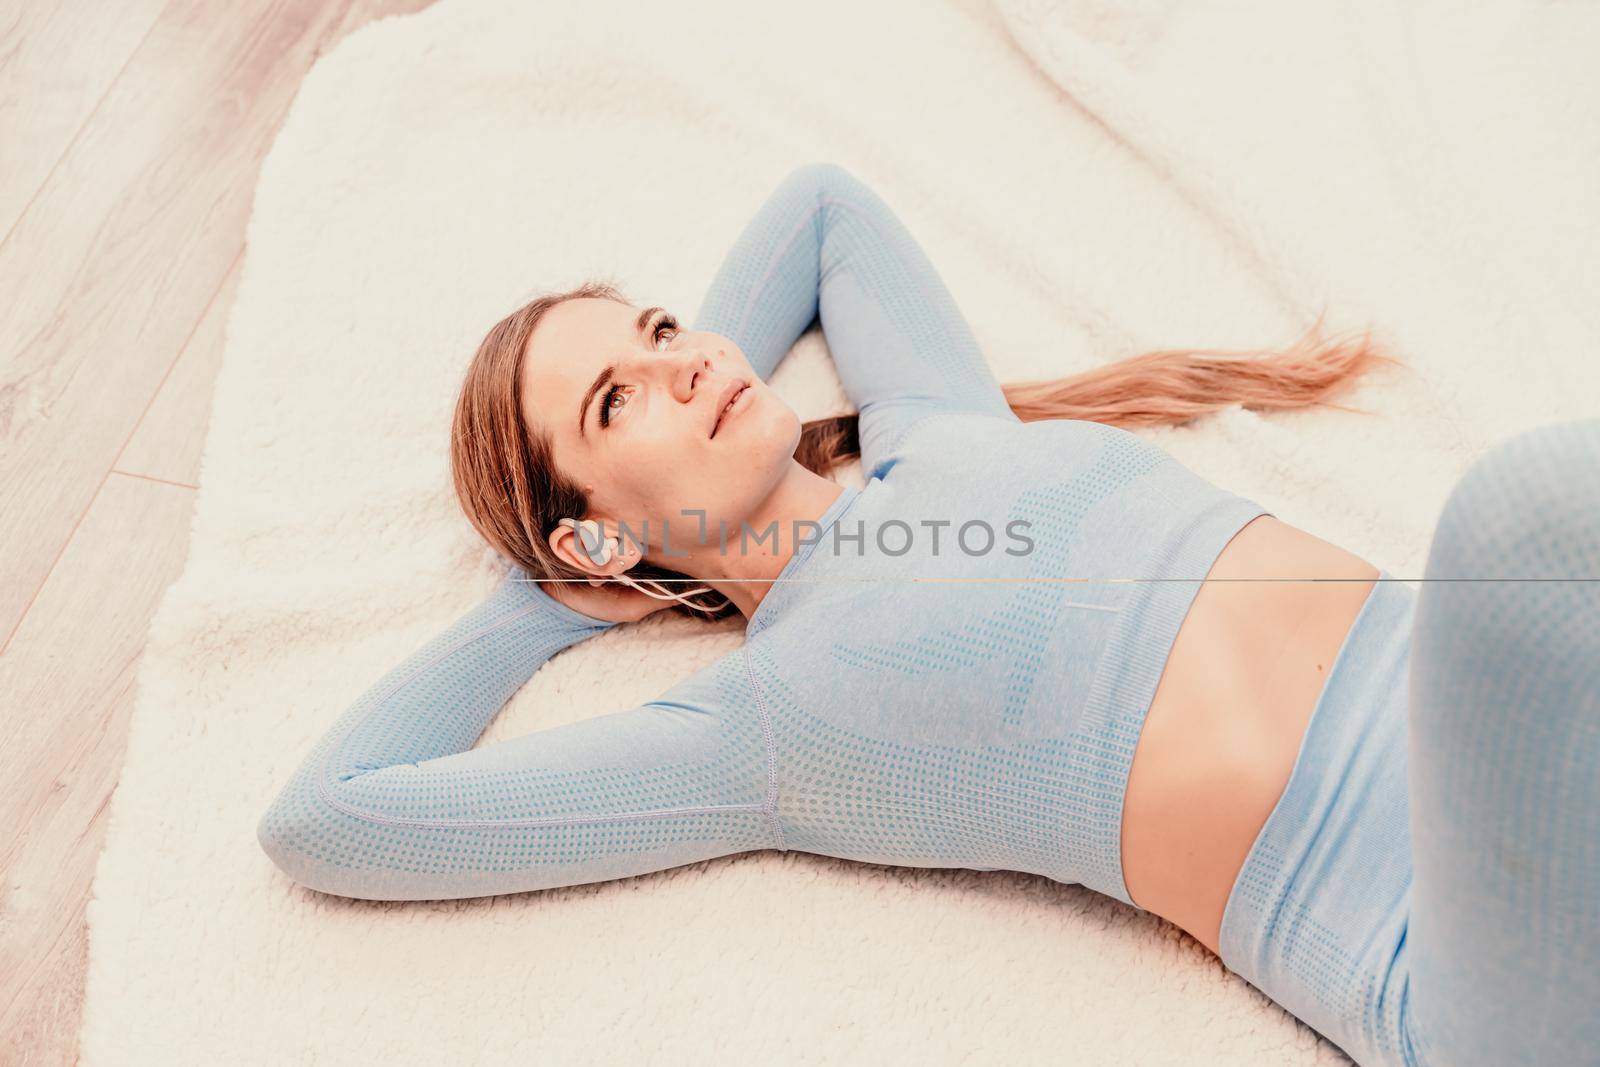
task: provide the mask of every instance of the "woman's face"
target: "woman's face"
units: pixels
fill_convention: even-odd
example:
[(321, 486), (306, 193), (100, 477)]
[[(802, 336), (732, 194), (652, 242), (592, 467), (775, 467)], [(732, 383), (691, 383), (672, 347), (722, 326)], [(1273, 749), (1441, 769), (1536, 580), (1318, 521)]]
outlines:
[[(617, 523), (625, 523), (632, 539), (647, 545), (650, 560), (672, 568), (678, 552), (694, 548), (701, 535), (715, 549), (719, 520), (725, 523), (731, 547), (741, 524), (779, 483), (792, 459), (802, 429), (798, 416), (756, 375), (736, 343), (718, 334), (682, 329), (670, 312), (601, 298), (579, 298), (561, 302), (543, 316), (528, 343), (520, 386), (524, 417), (530, 427), (549, 436), (557, 468), (584, 486), (592, 506), (588, 518), (603, 520), (608, 536), (617, 536)], [(733, 406), (723, 411), (731, 389), (744, 388)], [(667, 525), (669, 555), (661, 554), (662, 522)]]

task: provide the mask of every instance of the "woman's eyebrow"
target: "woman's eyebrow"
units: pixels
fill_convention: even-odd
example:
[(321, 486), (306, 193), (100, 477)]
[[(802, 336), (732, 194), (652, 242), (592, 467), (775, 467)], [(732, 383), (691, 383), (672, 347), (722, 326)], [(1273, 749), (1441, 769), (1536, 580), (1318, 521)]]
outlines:
[[(588, 407), (593, 398), (614, 376), (616, 369), (616, 364), (611, 364), (602, 369), (585, 393), (580, 404), (578, 427), (581, 437), (586, 437), (585, 430)], [(650, 307), (643, 310), (635, 320), (634, 329), (636, 335), (642, 335), (647, 325), (656, 312), (665, 310), (659, 307)]]

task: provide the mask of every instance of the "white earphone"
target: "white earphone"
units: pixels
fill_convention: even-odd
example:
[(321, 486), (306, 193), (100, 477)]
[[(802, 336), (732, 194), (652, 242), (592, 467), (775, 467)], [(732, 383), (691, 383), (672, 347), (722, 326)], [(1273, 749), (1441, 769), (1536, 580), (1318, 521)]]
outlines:
[[(585, 554), (598, 567), (612, 561), (619, 543), (615, 537), (604, 537), (603, 527), (594, 520), (577, 520), (569, 517), (560, 519), (558, 524), (572, 528)], [(711, 591), (709, 587), (701, 586), (676, 595), (660, 588), (661, 583), (645, 580), (659, 591), (647, 589), (636, 581), (620, 573), (611, 577), (626, 584), (655, 599), (678, 601), (693, 609), (707, 612), (719, 610), (730, 602), (724, 597), (722, 603), (709, 607), (689, 601), (687, 596)]]
[(558, 524), (572, 528), (586, 554), (595, 565), (600, 566), (609, 562), (618, 543), (615, 538), (604, 538), (602, 543), (603, 528), (594, 520), (584, 520), (580, 522), (571, 518), (562, 518)]

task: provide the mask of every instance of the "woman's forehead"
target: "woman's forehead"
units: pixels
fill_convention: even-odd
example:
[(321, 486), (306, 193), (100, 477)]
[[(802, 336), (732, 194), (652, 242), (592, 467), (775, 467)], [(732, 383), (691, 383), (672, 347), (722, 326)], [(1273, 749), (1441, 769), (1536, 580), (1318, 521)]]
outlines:
[(604, 298), (577, 298), (561, 302), (545, 312), (529, 339), (526, 355), (528, 363), (564, 367), (580, 362), (598, 362), (624, 346), (630, 336), (637, 311), (631, 305)]
[(584, 392), (602, 369), (626, 349), (637, 312), (631, 305), (604, 298), (578, 298), (561, 302), (546, 312), (531, 335), (523, 359), (523, 401), (527, 419), (549, 432), (578, 436), (578, 408)]

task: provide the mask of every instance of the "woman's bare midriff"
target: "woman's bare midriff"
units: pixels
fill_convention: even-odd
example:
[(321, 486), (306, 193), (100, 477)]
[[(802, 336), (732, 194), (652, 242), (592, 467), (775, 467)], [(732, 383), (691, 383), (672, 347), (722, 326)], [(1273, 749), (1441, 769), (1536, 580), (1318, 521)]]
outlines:
[[(1247, 853), (1285, 788), (1308, 723), (1335, 656), (1381, 571), (1364, 559), (1265, 514), (1237, 532), (1209, 570), (1180, 629), (1140, 735), (1125, 796), (1121, 837), (1124, 879), (1131, 899), (1140, 907), (1175, 923), (1216, 953), (1224, 907)], [(1225, 578), (1301, 580), (1212, 581)]]

